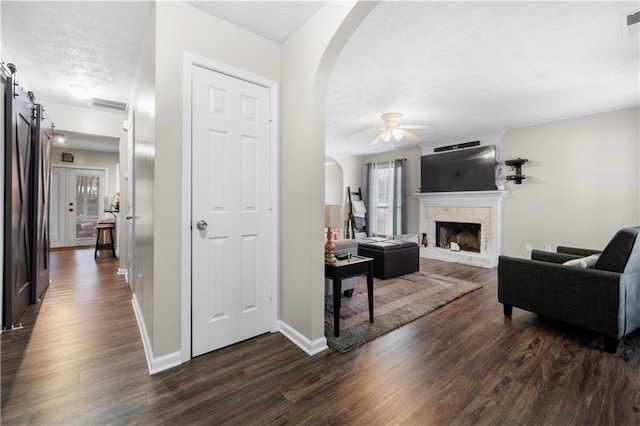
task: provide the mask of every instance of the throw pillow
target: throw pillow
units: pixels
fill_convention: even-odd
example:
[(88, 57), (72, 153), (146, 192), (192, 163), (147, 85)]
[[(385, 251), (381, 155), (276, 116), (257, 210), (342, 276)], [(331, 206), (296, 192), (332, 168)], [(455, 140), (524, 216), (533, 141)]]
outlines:
[(562, 264), (565, 266), (572, 266), (582, 268), (593, 268), (599, 258), (599, 254), (595, 254), (582, 258), (574, 259), (567, 261)]

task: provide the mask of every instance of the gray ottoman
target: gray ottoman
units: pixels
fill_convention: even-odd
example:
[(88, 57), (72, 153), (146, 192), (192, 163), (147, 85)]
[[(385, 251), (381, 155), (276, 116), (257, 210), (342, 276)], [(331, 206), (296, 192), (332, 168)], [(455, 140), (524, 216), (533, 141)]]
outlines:
[(361, 241), (358, 247), (358, 255), (373, 258), (374, 260), (374, 277), (381, 279), (386, 279), (418, 271), (419, 269), (419, 248), (417, 243), (409, 242), (398, 240), (385, 240), (387, 241), (365, 242)]

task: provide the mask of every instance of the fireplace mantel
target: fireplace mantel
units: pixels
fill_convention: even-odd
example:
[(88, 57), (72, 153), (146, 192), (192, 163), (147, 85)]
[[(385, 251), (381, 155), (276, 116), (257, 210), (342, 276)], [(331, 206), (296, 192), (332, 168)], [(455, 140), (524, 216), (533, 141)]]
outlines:
[[(420, 203), (420, 232), (427, 234), (427, 247), (421, 250), (421, 256), (436, 259), (490, 268), (496, 267), (501, 249), (502, 211), (501, 201), (507, 191), (488, 191), (449, 192), (437, 193), (415, 193)], [(476, 222), (481, 223), (481, 252), (453, 251), (439, 248), (435, 246), (435, 220), (443, 220), (465, 222)]]
[(493, 190), (495, 191), (477, 191), (455, 192), (415, 193), (416, 197), (420, 200), (420, 205), (442, 205), (487, 206), (496, 205), (501, 202), (502, 198), (508, 191)]

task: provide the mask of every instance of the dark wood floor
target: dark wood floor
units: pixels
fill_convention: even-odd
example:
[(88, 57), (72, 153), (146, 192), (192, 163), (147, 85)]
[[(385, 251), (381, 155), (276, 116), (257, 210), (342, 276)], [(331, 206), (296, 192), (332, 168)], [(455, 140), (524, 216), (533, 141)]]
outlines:
[(3, 425), (26, 424), (245, 424), (268, 423), (301, 424), (401, 424), (422, 425), (475, 424), (640, 425), (640, 334), (636, 332), (622, 341), (615, 356), (602, 352), (601, 337), (515, 309), (512, 321), (504, 319), (496, 297), (496, 271), (433, 261), (423, 261), (423, 267), (433, 272), (483, 283), (485, 287), (344, 355), (330, 350), (310, 358), (280, 334), (269, 334), (199, 357), (180, 367), (149, 377), (128, 288), (122, 277), (116, 275), (117, 263), (108, 257), (94, 262), (92, 249), (52, 253), (53, 282), (37, 314), (31, 308), (23, 319), (25, 329), (6, 333), (1, 336), (2, 362), (1, 404)]

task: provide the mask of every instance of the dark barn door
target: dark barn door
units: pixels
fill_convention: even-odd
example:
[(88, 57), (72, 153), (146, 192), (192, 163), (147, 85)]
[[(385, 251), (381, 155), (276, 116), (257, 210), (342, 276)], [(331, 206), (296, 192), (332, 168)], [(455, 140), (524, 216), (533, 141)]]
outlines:
[(7, 79), (5, 98), (5, 197), (4, 216), (5, 220), (4, 249), (4, 318), (3, 323), (6, 328), (16, 324), (31, 301), (31, 249), (30, 228), (32, 159), (31, 138), (31, 118), (33, 103), (22, 88), (14, 84), (14, 77)]
[(34, 251), (32, 270), (31, 303), (37, 303), (48, 286), (50, 281), (49, 256), (50, 247), (49, 228), (50, 206), (51, 147), (53, 140), (53, 126), (51, 122), (45, 115), (43, 105), (35, 104), (35, 122), (33, 130), (33, 175), (34, 181), (33, 189), (32, 210), (33, 216), (31, 232), (33, 242), (32, 246)]

